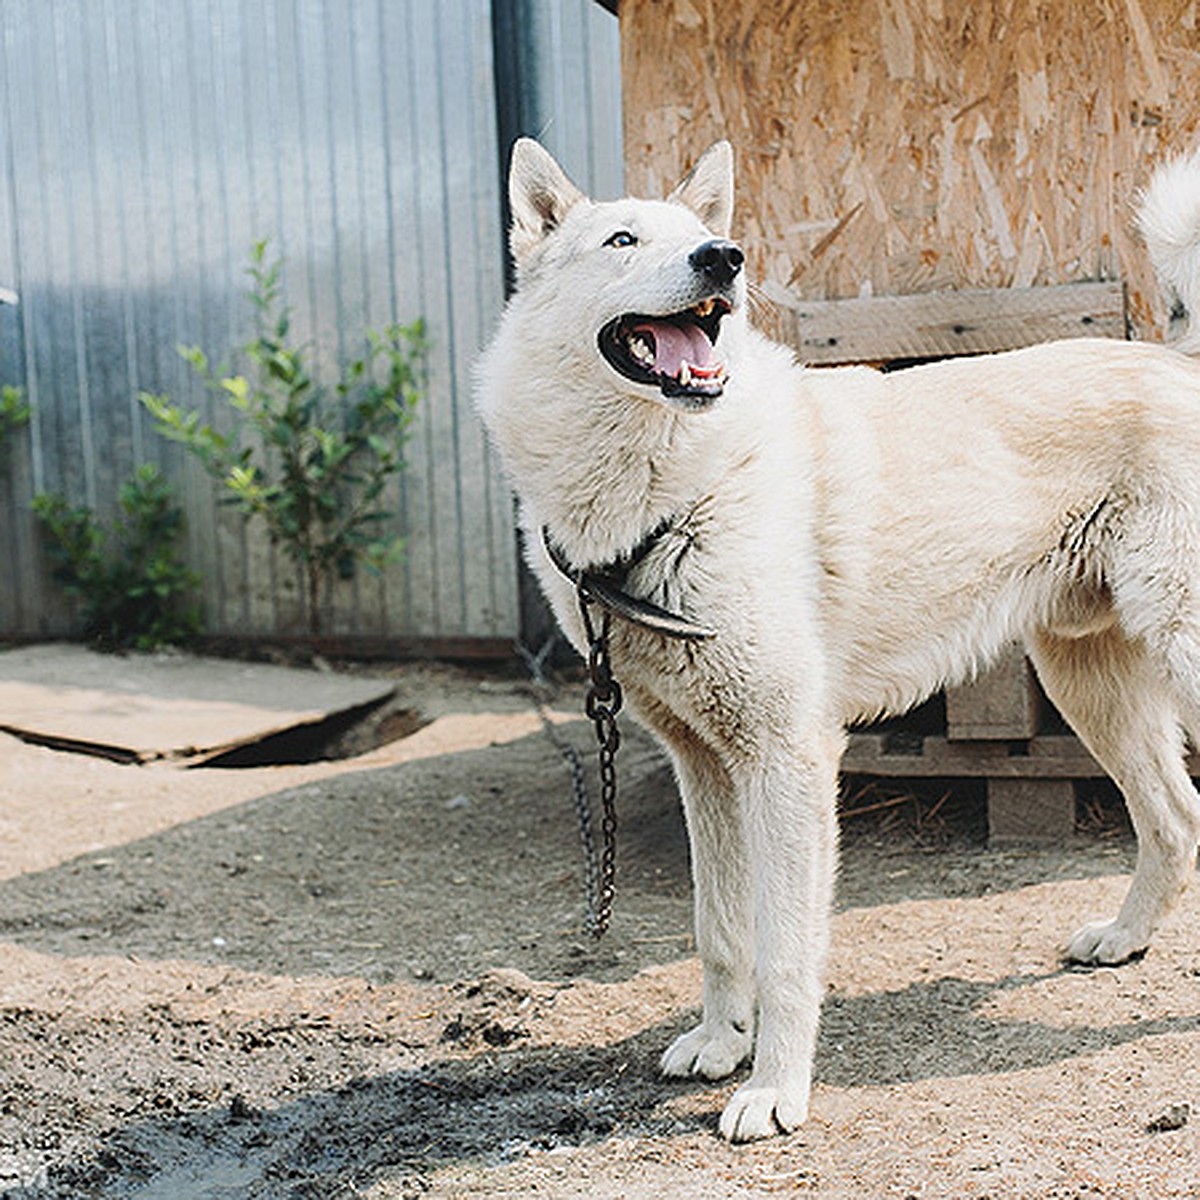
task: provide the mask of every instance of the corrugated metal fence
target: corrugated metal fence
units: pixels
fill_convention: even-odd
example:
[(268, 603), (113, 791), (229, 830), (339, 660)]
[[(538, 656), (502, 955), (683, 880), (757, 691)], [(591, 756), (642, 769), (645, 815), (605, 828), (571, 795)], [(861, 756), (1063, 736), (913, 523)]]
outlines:
[[(33, 635), (65, 632), (69, 615), (41, 554), (28, 501), (45, 489), (111, 514), (119, 484), (142, 461), (165, 467), (186, 505), (188, 561), (202, 574), (208, 630), (233, 636), (284, 635), (304, 630), (303, 593), (286, 559), (215, 497), (213, 486), (179, 450), (160, 439), (136, 399), (144, 388), (211, 411), (212, 402), (176, 353), (177, 344), (198, 344), (220, 361), (251, 334), (245, 269), (251, 244), (266, 237), (282, 260), (295, 337), (311, 345), (326, 375), (359, 351), (366, 328), (423, 316), (429, 335), (428, 387), (409, 442), (409, 468), (389, 500), (408, 543), (405, 559), (381, 580), (362, 574), (332, 595), (325, 625), (334, 634), (394, 639), (513, 638), (518, 612), (510, 502), (471, 410), (470, 365), (503, 303), (503, 268), (490, 4), (478, 0), (5, 0), (0, 15), (0, 281), (20, 291), (20, 306), (0, 308), (0, 381), (21, 385), (35, 412), (29, 429), (9, 440), (0, 468), (0, 633)], [(589, 0), (544, 0), (538, 36), (543, 73), (569, 79), (558, 100), (570, 120), (552, 121), (547, 140), (594, 185), (592, 122), (601, 130), (601, 189), (619, 175), (616, 22)]]

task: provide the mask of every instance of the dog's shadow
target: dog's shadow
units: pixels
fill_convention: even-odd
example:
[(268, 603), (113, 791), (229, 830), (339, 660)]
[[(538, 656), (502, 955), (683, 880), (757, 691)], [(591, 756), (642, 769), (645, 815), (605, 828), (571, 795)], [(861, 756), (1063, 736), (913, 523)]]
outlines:
[(1051, 974), (1025, 975), (985, 982), (946, 978), (911, 984), (902, 990), (847, 997), (829, 995), (823, 1006), (814, 1077), (817, 1082), (840, 1088), (899, 1085), (936, 1077), (971, 1077), (1028, 1070), (1164, 1034), (1200, 1031), (1200, 1001), (1195, 1014), (1110, 1024), (1050, 1025), (1033, 1020), (994, 1019), (983, 1011), (988, 1001), (1000, 995), (1079, 972), (1077, 968), (1065, 968)]
[[(102, 1153), (63, 1167), (53, 1182), (114, 1196), (134, 1178), (162, 1196), (182, 1177), (235, 1175), (248, 1184), (263, 1179), (321, 1188), (409, 1178), (419, 1191), (429, 1173), (452, 1165), (494, 1168), (530, 1153), (624, 1138), (663, 1137), (698, 1132), (713, 1133), (726, 1094), (746, 1072), (718, 1086), (701, 1080), (667, 1081), (657, 1074), (658, 1054), (697, 1014), (689, 1011), (613, 1045), (590, 1048), (527, 1047), (517, 1043), (497, 1053), (481, 1046), (477, 1054), (359, 1080), (261, 1110), (242, 1103), (127, 1126), (110, 1134)], [(1051, 1027), (1037, 1022), (996, 1020), (980, 1013), (988, 1001), (1003, 993), (1055, 978), (1043, 975), (979, 982), (950, 978), (914, 984), (900, 991), (851, 997), (830, 996), (825, 1005), (815, 1073), (817, 1083), (840, 1089), (895, 1086), (935, 1077), (987, 1076), (1036, 1068), (1159, 1035), (1200, 1031), (1200, 1013), (1104, 1026)]]

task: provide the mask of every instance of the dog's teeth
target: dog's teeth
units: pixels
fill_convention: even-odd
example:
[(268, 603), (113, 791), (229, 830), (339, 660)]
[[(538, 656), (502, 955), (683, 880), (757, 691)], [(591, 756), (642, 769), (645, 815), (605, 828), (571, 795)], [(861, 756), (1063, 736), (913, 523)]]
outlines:
[(629, 339), (628, 344), (629, 351), (633, 358), (643, 365), (650, 367), (654, 365), (655, 358), (653, 350), (644, 338), (637, 336)]
[(700, 318), (707, 318), (713, 311), (715, 307), (715, 301), (710, 298), (694, 306), (693, 311)]
[(683, 386), (689, 386), (691, 382), (692, 374), (688, 363), (684, 360), (681, 364), (678, 376), (679, 383)]

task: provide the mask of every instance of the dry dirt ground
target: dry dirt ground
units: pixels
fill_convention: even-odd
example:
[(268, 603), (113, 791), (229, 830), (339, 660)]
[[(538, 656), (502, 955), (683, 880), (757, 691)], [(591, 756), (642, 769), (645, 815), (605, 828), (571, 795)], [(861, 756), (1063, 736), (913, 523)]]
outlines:
[[(0, 734), (0, 1195), (7, 1200), (70, 1197), (242, 1198), (563, 1197), (694, 1200), (745, 1197), (1200, 1197), (1200, 886), (1194, 887), (1144, 960), (1116, 969), (1065, 971), (1057, 958), (1063, 937), (1083, 920), (1112, 912), (1123, 894), (1134, 851), (1127, 837), (1089, 835), (1054, 851), (988, 852), (968, 820), (882, 823), (866, 816), (848, 822), (811, 1121), (792, 1137), (736, 1148), (716, 1138), (716, 1117), (735, 1082), (664, 1082), (654, 1068), (664, 1044), (696, 1018), (700, 976), (692, 950), (686, 845), (670, 775), (649, 742), (630, 728), (623, 751), (618, 905), (612, 933), (597, 944), (582, 935), (579, 855), (565, 767), (520, 682), (437, 667), (397, 670), (401, 700), (433, 720), (413, 735), (346, 761), (236, 770), (129, 767), (33, 747)], [(554, 699), (564, 735), (583, 748), (591, 737), (571, 688)]]

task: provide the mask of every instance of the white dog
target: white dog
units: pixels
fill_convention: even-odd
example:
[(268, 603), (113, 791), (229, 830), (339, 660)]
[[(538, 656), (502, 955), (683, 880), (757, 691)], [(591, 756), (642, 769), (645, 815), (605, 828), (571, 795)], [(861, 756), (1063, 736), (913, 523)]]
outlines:
[[(1196, 867), (1200, 805), (1183, 763), (1184, 732), (1200, 739), (1200, 367), (1174, 350), (1109, 340), (1074, 340), (884, 375), (866, 367), (808, 371), (748, 326), (741, 250), (731, 241), (732, 150), (717, 143), (667, 200), (589, 201), (536, 142), (515, 145), (510, 182), (518, 288), (477, 371), (478, 407), (518, 495), (530, 559), (568, 637), (585, 648), (574, 588), (550, 559), (619, 583), (636, 619), (613, 618), (611, 659), (633, 710), (670, 751), (684, 802), (692, 852), (697, 940), (704, 967), (703, 1022), (668, 1048), (661, 1065), (667, 1075), (726, 1076), (753, 1051), (753, 1071), (726, 1106), (719, 1128), (731, 1140), (761, 1138), (806, 1118), (835, 874), (837, 773), (847, 724), (909, 707), (943, 685), (972, 676), (1008, 643), (1023, 639), (1048, 694), (1124, 792), (1140, 841), (1138, 869), (1119, 915), (1076, 932), (1066, 953), (1081, 963), (1118, 963), (1140, 952)], [(1164, 275), (1194, 312), (1200, 297), (1200, 167), (1184, 161), (1156, 181), (1144, 205), (1143, 228)], [(636, 620), (641, 600), (713, 629), (712, 638), (674, 637)]]

